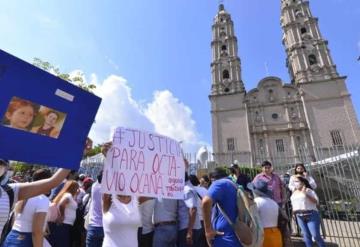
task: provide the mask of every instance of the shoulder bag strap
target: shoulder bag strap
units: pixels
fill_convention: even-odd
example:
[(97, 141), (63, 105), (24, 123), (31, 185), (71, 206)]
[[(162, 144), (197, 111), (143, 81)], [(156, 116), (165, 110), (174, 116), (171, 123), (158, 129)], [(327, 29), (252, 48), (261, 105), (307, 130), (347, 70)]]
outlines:
[(216, 205), (220, 211), (222, 215), (223, 215), (226, 220), (230, 225), (235, 232), (235, 226), (234, 224), (225, 212), (221, 207), (218, 202)]

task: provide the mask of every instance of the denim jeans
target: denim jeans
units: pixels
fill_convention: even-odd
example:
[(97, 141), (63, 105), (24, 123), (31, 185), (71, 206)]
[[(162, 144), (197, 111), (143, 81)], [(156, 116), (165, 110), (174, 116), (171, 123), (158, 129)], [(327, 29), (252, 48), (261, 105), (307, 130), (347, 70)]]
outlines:
[(154, 247), (176, 247), (177, 241), (177, 225), (175, 224), (173, 225), (164, 225), (155, 227), (154, 233), (153, 246)]
[(33, 246), (32, 239), (32, 234), (31, 232), (25, 233), (20, 232), (15, 230), (11, 230), (7, 236), (2, 246), (5, 247), (31, 247)]
[(86, 247), (101, 247), (103, 242), (104, 234), (103, 227), (99, 227), (91, 226), (89, 224), (86, 236)]
[(297, 220), (303, 234), (304, 240), (306, 247), (312, 247), (312, 237), (314, 238), (317, 243), (319, 247), (325, 247), (325, 243), (320, 234), (320, 217), (318, 211), (313, 210), (310, 214), (302, 216), (301, 215), (297, 215)]

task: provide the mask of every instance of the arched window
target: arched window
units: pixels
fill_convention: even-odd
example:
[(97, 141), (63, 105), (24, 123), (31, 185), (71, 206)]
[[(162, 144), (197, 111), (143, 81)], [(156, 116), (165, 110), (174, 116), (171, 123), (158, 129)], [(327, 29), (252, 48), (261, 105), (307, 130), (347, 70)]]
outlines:
[(303, 17), (304, 16), (302, 11), (300, 9), (296, 9), (294, 12), (296, 17), (299, 18)]
[(307, 29), (304, 27), (303, 27), (300, 29), (301, 33), (302, 34), (307, 33)]
[(317, 64), (317, 59), (315, 55), (313, 54), (312, 54), (308, 56), (309, 64), (312, 65)]
[(229, 71), (228, 70), (224, 70), (223, 73), (223, 79), (228, 79), (231, 77), (229, 75)]
[(226, 45), (222, 45), (221, 49), (222, 51), (226, 51), (227, 50), (227, 46)]

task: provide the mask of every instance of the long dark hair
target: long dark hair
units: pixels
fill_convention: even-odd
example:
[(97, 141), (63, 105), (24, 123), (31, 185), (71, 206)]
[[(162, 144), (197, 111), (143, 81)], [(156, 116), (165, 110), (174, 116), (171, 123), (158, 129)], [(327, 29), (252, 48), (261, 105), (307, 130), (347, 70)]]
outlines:
[(306, 171), (306, 169), (303, 163), (299, 163), (295, 165), (295, 171), (295, 175), (300, 174), (301, 175), (304, 173), (298, 173), (296, 170), (298, 167), (302, 167), (304, 170), (305, 173)]
[(306, 188), (308, 188), (312, 190), (313, 190), (313, 189), (310, 184), (308, 180), (305, 178), (301, 176), (296, 177), (298, 178), (298, 180), (304, 184)]

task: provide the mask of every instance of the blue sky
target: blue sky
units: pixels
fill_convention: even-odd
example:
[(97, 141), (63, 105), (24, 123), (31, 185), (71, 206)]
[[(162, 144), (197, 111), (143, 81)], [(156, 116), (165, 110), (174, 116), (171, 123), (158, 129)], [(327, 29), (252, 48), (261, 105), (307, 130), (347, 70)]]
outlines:
[[(36, 56), (57, 66), (64, 72), (82, 70), (88, 82), (95, 82), (98, 86), (98, 94), (106, 100), (98, 116), (96, 125), (91, 132), (97, 142), (106, 141), (113, 125), (129, 125), (133, 127), (152, 129), (180, 140), (211, 145), (211, 131), (210, 104), (208, 99), (211, 83), (210, 67), (211, 57), (211, 26), (218, 9), (218, 0), (174, 0), (68, 1), (48, 1), (44, 0), (24, 1), (2, 1), (0, 12), (0, 48), (29, 62)], [(281, 42), (282, 32), (280, 26), (280, 0), (224, 0), (225, 8), (232, 16), (239, 45), (239, 55), (242, 62), (242, 77), (248, 91), (257, 85), (262, 78), (268, 75), (264, 65), (267, 64), (269, 75), (278, 76), (288, 83), (289, 79), (285, 65), (285, 52)], [(329, 0), (325, 1), (309, 1), (313, 15), (319, 18), (321, 32), (328, 41), (332, 56), (340, 74), (348, 76), (347, 85), (352, 95), (356, 111), (360, 112), (360, 63), (356, 60), (360, 53), (360, 2), (356, 0)]]

